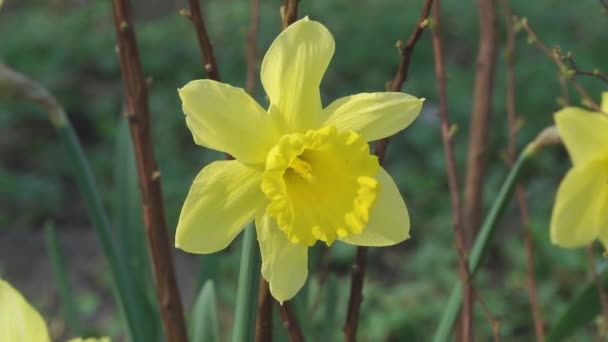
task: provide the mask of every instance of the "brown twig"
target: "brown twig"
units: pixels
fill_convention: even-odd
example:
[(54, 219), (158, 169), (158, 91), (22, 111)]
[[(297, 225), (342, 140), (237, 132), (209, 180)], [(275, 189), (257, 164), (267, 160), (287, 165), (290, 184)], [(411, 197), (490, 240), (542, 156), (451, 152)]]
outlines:
[(298, 4), (299, 0), (285, 0), (283, 6), (281, 6), (281, 12), (282, 28), (285, 29), (290, 25), (297, 20), (298, 12)]
[(404, 47), (400, 49), (400, 53), (401, 57), (399, 66), (395, 76), (388, 90), (396, 92), (400, 90), (404, 82), (407, 80), (410, 61), (416, 43), (421, 36), (425, 27), (428, 25), (428, 19), (432, 5), (432, 1), (425, 1), (423, 5), (421, 14), (414, 29), (410, 35)]
[[(608, 76), (602, 73), (598, 69), (591, 71), (586, 71), (579, 69), (573, 57), (571, 51), (566, 55), (561, 55), (560, 53), (560, 58), (565, 61), (567, 61), (570, 65), (570, 70), (574, 71), (575, 75), (581, 75), (593, 77), (598, 79), (608, 84)], [(555, 53), (559, 53), (559, 49), (556, 49)]]
[[(509, 0), (501, 0), (506, 28), (507, 40), (505, 53), (507, 69), (506, 100), (506, 109), (508, 125), (508, 161), (511, 168), (514, 165), (516, 156), (516, 148), (517, 134), (519, 129), (517, 120), (516, 105), (516, 91), (515, 62), (514, 57), (516, 45), (516, 33), (513, 27), (511, 11)], [(534, 245), (531, 234), (528, 207), (525, 188), (522, 184), (516, 184), (516, 192), (525, 244), (527, 264), (527, 285), (534, 324), (536, 340), (541, 342), (545, 341), (543, 317), (539, 307), (535, 275), (534, 252)]]
[(280, 316), (287, 333), (290, 342), (303, 342), (304, 338), (303, 334), (292, 308), (290, 302), (284, 302), (282, 305), (277, 302), (277, 305)]
[[(362, 297), (363, 282), (366, 269), (367, 251), (368, 247), (358, 246), (351, 272), (351, 290), (348, 303), (346, 320), (344, 326), (345, 341), (356, 341), (356, 337)], [(389, 90), (395, 92), (399, 92), (403, 84), (407, 79), (410, 60), (415, 46), (428, 22), (428, 19), (433, 1), (431, 0), (425, 0), (422, 7), (421, 14), (416, 24), (405, 45), (400, 50), (401, 57), (399, 66), (395, 76), (391, 83)], [(382, 166), (386, 150), (390, 140), (389, 136), (377, 142), (374, 149), (374, 153)]]
[(271, 295), (268, 282), (262, 278), (260, 278), (257, 313), (255, 342), (272, 342), (272, 307), (274, 300)]
[(479, 8), (480, 26), (479, 48), (477, 57), (473, 99), (473, 105), (470, 118), (470, 126), (465, 179), (464, 200), (464, 218), (467, 229), (465, 236), (468, 249), (474, 239), (480, 226), (483, 215), (483, 188), (487, 166), (488, 129), (491, 111), (497, 48), (498, 19), (496, 7), (496, 0), (485, 0), (477, 2)]
[(250, 5), (250, 26), (247, 35), (247, 72), (245, 89), (250, 94), (254, 93), (257, 69), (257, 35), (259, 28), (259, 16), (260, 18), (259, 9), (260, 5), (259, 0), (251, 0)]
[(190, 19), (195, 29), (202, 58), (202, 62), (203, 68), (210, 79), (218, 81), (220, 80), (219, 71), (213, 51), (213, 47), (208, 35), (200, 7), (199, 0), (188, 0), (190, 10), (183, 10), (179, 13)]
[(366, 269), (367, 259), (367, 253), (368, 247), (359, 246), (357, 249), (353, 265), (351, 271), (351, 289), (347, 309), (346, 321), (344, 327), (345, 341), (349, 342), (356, 341), (356, 337), (361, 303), (362, 299), (363, 282)]
[[(526, 18), (519, 20), (515, 17), (518, 23), (527, 33), (529, 37), (529, 41), (533, 43), (559, 67), (561, 73), (563, 71), (568, 72), (569, 68), (560, 57), (560, 56), (546, 46), (538, 37), (534, 31), (530, 27)], [(576, 79), (567, 75), (563, 75), (562, 77), (567, 77), (571, 83), (583, 99), (586, 105), (598, 112), (603, 112), (600, 107), (588, 94)]]
[(445, 159), (446, 161), (446, 170), (452, 210), (452, 224), (454, 232), (455, 244), (458, 257), (459, 273), (459, 277), (463, 285), (463, 311), (460, 333), (463, 341), (469, 341), (470, 333), (470, 323), (473, 289), (470, 279), (470, 274), (467, 265), (466, 250), (464, 237), (463, 216), (460, 200), (457, 172), (449, 120), (447, 91), (446, 88), (446, 77), (440, 21), (441, 15), (440, 0), (435, 0), (435, 4), (433, 10), (433, 43), (435, 66), (439, 103), (439, 116), (441, 123), (441, 133)]
[(597, 272), (594, 255), (593, 254), (593, 244), (590, 244), (586, 249), (591, 275), (598, 292), (602, 309), (603, 314), (605, 319), (608, 319), (608, 298), (599, 276)]
[(142, 203), (145, 230), (150, 254), (153, 262), (156, 290), (166, 340), (170, 342), (184, 342), (188, 340), (182, 305), (174, 273), (173, 260), (169, 244), (169, 239), (165, 216), (160, 180), (160, 172), (156, 164), (153, 151), (150, 130), (150, 115), (148, 103), (147, 85), (142, 71), (132, 18), (127, 0), (112, 0), (113, 15), (118, 43), (118, 49), (127, 102), (127, 115), (135, 153)]
[(495, 342), (500, 342), (500, 323), (492, 314), (487, 304), (483, 298), (479, 294), (476, 290), (473, 290), (473, 293), (477, 301), (479, 301), (481, 305), (483, 311), (487, 319), (492, 331)]

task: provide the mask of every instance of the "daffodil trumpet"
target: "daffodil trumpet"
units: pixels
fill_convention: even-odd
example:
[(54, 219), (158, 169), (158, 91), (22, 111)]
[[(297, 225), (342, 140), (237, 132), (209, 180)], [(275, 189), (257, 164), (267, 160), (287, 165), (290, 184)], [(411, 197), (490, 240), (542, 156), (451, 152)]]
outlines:
[(248, 223), (254, 220), (262, 259), (261, 274), (269, 283), (272, 296), (281, 302), (293, 297), (304, 284), (307, 277), (308, 248), (320, 241), (330, 246), (336, 240), (359, 246), (390, 246), (409, 238), (410, 221), (405, 202), (390, 175), (379, 165), (377, 157), (370, 153), (369, 142), (393, 135), (410, 125), (421, 111), (423, 100), (401, 92), (363, 93), (338, 99), (323, 109), (319, 87), (334, 52), (335, 43), (331, 33), (321, 23), (305, 18), (291, 25), (276, 38), (265, 55), (261, 67), (261, 81), (270, 103), (266, 111), (242, 89), (210, 80), (193, 80), (179, 90), (186, 123), (198, 145), (230, 154), (235, 160), (214, 162), (204, 167), (194, 180), (181, 212), (176, 233), (176, 247), (191, 253), (212, 253), (226, 248)]

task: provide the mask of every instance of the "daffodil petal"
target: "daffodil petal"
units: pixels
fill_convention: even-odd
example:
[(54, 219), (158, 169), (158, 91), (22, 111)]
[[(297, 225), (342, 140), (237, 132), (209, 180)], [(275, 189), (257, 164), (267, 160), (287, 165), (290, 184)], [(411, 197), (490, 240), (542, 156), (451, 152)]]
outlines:
[(360, 134), (369, 142), (393, 135), (410, 125), (420, 113), (424, 100), (404, 93), (396, 92), (381, 92), (379, 93), (363, 93), (338, 99), (323, 110), (323, 114), (327, 119), (324, 125), (335, 125), (340, 131), (354, 131)]
[(306, 282), (308, 271), (307, 259), (308, 255), (307, 245), (299, 244), (294, 244), (288, 240), (286, 234), (279, 229), (274, 219), (267, 215), (256, 217), (256, 230), (260, 248), (262, 263), (261, 274), (269, 283), (270, 291), (273, 297), (282, 304), (283, 302), (293, 298)]
[(369, 221), (361, 234), (346, 237), (340, 240), (353, 245), (381, 247), (393, 245), (401, 242), (409, 238), (410, 222), (408, 211), (404, 201), (396, 185), (390, 175), (381, 167), (378, 175), (379, 191), (376, 203), (371, 209)]
[(191, 253), (212, 253), (226, 248), (244, 227), (248, 223), (252, 221), (257, 211), (264, 208), (265, 200), (260, 188), (261, 176), (261, 171), (250, 167), (238, 161), (216, 161), (205, 167), (196, 177), (191, 187), (182, 209), (180, 216), (176, 233), (176, 247)]
[(573, 167), (566, 175), (559, 186), (551, 218), (550, 231), (551, 240), (554, 244), (564, 247), (577, 247), (585, 245), (600, 237), (601, 226), (608, 222), (606, 218), (607, 212), (602, 210), (606, 205), (606, 195), (608, 191), (608, 160), (600, 160)]
[(50, 341), (46, 325), (39, 313), (31, 306), (21, 294), (6, 281), (0, 279), (0, 341), (25, 342), (35, 341), (40, 342)]
[(196, 80), (190, 82), (178, 90), (182, 103), (183, 110), (186, 115), (186, 122), (196, 143), (202, 146), (227, 153), (245, 163), (264, 163), (267, 152), (277, 140), (276, 131), (268, 114), (262, 107), (242, 89), (211, 80)]
[(568, 151), (573, 163), (576, 164), (584, 163), (599, 158), (605, 158), (608, 154), (608, 118), (604, 115), (587, 111), (576, 107), (567, 107), (555, 114), (555, 121), (561, 138)]
[(326, 27), (318, 22), (309, 20), (307, 17), (292, 24), (275, 39), (264, 57), (261, 67), (261, 81), (270, 101), (270, 112), (275, 116), (281, 118), (282, 124), (286, 133), (303, 132), (309, 129), (318, 128), (321, 120), (321, 102), (319, 88), (321, 81), (334, 52), (335, 44), (333, 37)]

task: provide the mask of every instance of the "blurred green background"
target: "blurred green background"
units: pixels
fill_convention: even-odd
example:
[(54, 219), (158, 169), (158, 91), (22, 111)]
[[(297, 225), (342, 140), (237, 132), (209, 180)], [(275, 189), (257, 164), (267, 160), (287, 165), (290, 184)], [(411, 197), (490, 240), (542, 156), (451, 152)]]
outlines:
[[(42, 109), (20, 101), (2, 101), (0, 105), (0, 276), (14, 283), (43, 313), (56, 337), (66, 335), (43, 244), (43, 223), (50, 219), (57, 224), (83, 315), (93, 328), (119, 338), (122, 334), (108, 288), (109, 278), (63, 151)], [(436, 89), (430, 33), (426, 31), (415, 49), (403, 91), (427, 99), (422, 115), (414, 124), (395, 138), (388, 149), (386, 167), (396, 180), (409, 207), (412, 223), (411, 240), (398, 246), (371, 250), (359, 334), (362, 341), (428, 340), (457, 276), (445, 171), (436, 108)], [(115, 137), (124, 106), (124, 100), (109, 1), (77, 0), (7, 0), (0, 14), (0, 61), (46, 85), (66, 109), (84, 146), (108, 208), (117, 189), (112, 174), (115, 151)], [(189, 21), (179, 15), (179, 9), (186, 7), (185, 1), (133, 0), (139, 47), (145, 73), (150, 79), (150, 97), (156, 155), (161, 171), (169, 227), (173, 230), (190, 183), (203, 165), (223, 155), (195, 146), (186, 127), (176, 89), (191, 80), (204, 77), (194, 32)], [(321, 87), (325, 105), (336, 98), (360, 92), (381, 91), (393, 76), (399, 61), (396, 40), (406, 40), (419, 14), (422, 1), (406, 0), (328, 1), (300, 1), (299, 13), (326, 24), (336, 39), (336, 52)], [(585, 254), (582, 250), (564, 251), (549, 245), (548, 224), (555, 188), (570, 164), (562, 148), (551, 148), (537, 157), (525, 174), (531, 208), (540, 302), (547, 324), (553, 320), (588, 275)], [(510, 206), (482, 270), (474, 283), (500, 325), (504, 335), (519, 340), (532, 340), (533, 330), (525, 283), (525, 252), (516, 207)], [(548, 46), (560, 45), (564, 52), (572, 49), (579, 68), (606, 70), (608, 21), (597, 0), (568, 1), (564, 0), (513, 0), (512, 14), (527, 17), (531, 26)], [(459, 174), (463, 174), (478, 36), (478, 15), (475, 1), (446, 1), (443, 5), (443, 27), (447, 64), (450, 118), (459, 128), (455, 140)], [(520, 34), (516, 53), (517, 109), (524, 123), (519, 136), (520, 148), (552, 120), (552, 113), (559, 108), (560, 89), (555, 66)], [(245, 37), (249, 22), (249, 1), (233, 1), (205, 0), (203, 7), (223, 81), (241, 87), (245, 79)], [(484, 200), (489, 204), (506, 174), (505, 156), (507, 127), (505, 109), (504, 19), (501, 14), (495, 94), (489, 138), (488, 173)], [(234, 246), (214, 259), (222, 325), (230, 328), (235, 294), (239, 249)], [(338, 243), (323, 257), (322, 270), (336, 273), (339, 293), (334, 338), (339, 338), (349, 290), (348, 272), (355, 249)], [(279, 0), (262, 1), (258, 45), (260, 58), (280, 30)], [(196, 289), (200, 258), (175, 250), (185, 306), (190, 307)], [(309, 314), (302, 317), (314, 332), (321, 325), (322, 313), (314, 303), (315, 294), (325, 277), (311, 277)], [(477, 304), (476, 336), (489, 337), (490, 327)], [(581, 82), (595, 99), (605, 87), (598, 80), (581, 78)], [(577, 337), (586, 339), (596, 331), (592, 324)], [(258, 82), (255, 94), (260, 103), (267, 103)]]

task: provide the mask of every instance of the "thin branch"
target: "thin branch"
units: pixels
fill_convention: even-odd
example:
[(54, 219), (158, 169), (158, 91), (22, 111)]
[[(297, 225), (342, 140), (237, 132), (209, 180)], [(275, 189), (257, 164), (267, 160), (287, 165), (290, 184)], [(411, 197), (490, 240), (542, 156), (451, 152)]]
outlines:
[(603, 8), (604, 9), (604, 13), (607, 17), (608, 15), (608, 1), (604, 0), (600, 0), (600, 4)]
[(259, 0), (251, 0), (250, 5), (250, 27), (247, 36), (247, 72), (245, 89), (250, 94), (254, 93), (257, 69), (257, 34), (259, 29), (260, 5)]
[(118, 43), (118, 49), (127, 102), (127, 113), (135, 154), (141, 195), (145, 230), (150, 254), (153, 262), (156, 291), (166, 340), (170, 342), (184, 342), (188, 339), (181, 301), (175, 277), (173, 265), (173, 257), (171, 253), (160, 182), (160, 172), (155, 161), (150, 131), (150, 114), (148, 104), (147, 86), (143, 73), (139, 56), (133, 24), (128, 2), (124, 0), (112, 0), (113, 15)]
[(593, 244), (590, 244), (586, 249), (591, 275), (597, 289), (599, 295), (602, 311), (605, 319), (608, 319), (608, 297), (606, 293), (596, 269), (595, 259), (593, 253)]
[[(507, 68), (506, 103), (506, 109), (508, 125), (508, 161), (511, 169), (514, 165), (517, 151), (516, 147), (517, 135), (519, 129), (517, 120), (516, 103), (515, 55), (516, 43), (516, 33), (513, 27), (511, 11), (509, 0), (501, 0), (506, 28), (507, 40), (505, 53)], [(545, 341), (543, 319), (538, 300), (537, 289), (535, 277), (534, 250), (534, 244), (531, 236), (529, 214), (525, 188), (522, 184), (516, 184), (516, 192), (525, 244), (527, 264), (527, 285), (534, 324), (536, 339), (539, 342)]]
[(368, 247), (359, 246), (357, 250), (353, 265), (351, 271), (351, 290), (348, 303), (346, 320), (344, 327), (345, 341), (350, 342), (357, 341), (356, 337), (361, 304), (363, 297), (362, 293), (363, 287), (363, 283), (367, 262), (367, 253)]
[(202, 62), (203, 68), (210, 79), (218, 81), (220, 80), (218, 68), (213, 50), (213, 47), (208, 35), (200, 7), (199, 0), (188, 0), (190, 10), (183, 10), (179, 13), (190, 19), (195, 29), (202, 58)]
[[(351, 272), (351, 290), (348, 304), (346, 320), (343, 328), (345, 336), (345, 340), (349, 342), (356, 341), (356, 337), (361, 304), (363, 297), (362, 293), (363, 287), (363, 282), (366, 270), (367, 252), (368, 248), (360, 246), (357, 251)], [(401, 57), (399, 66), (395, 76), (389, 88), (390, 91), (399, 92), (403, 84), (407, 79), (410, 60), (415, 46), (427, 24), (433, 0), (425, 0), (421, 12), (420, 16), (404, 47), (400, 49), (400, 53)], [(375, 146), (374, 153), (378, 158), (381, 165), (383, 164), (386, 150), (391, 138), (384, 138), (377, 142)]]
[(285, 29), (290, 25), (297, 20), (298, 12), (298, 4), (299, 0), (285, 0), (283, 6), (281, 6), (281, 12), (282, 28)]
[(390, 86), (390, 91), (396, 92), (400, 90), (404, 82), (407, 80), (410, 61), (414, 48), (418, 40), (421, 36), (425, 27), (428, 25), (428, 19), (432, 5), (432, 1), (425, 1), (423, 5), (421, 14), (414, 29), (410, 35), (404, 47), (400, 49), (401, 60), (395, 76)]
[[(560, 53), (560, 58), (565, 61), (567, 61), (570, 65), (570, 70), (574, 71), (575, 75), (581, 75), (593, 77), (598, 79), (608, 84), (608, 76), (602, 73), (597, 69), (590, 71), (586, 71), (579, 69), (573, 57), (571, 51), (566, 55), (561, 55)], [(559, 52), (559, 49), (556, 50)]]
[[(566, 64), (562, 60), (558, 54), (548, 48), (538, 37), (534, 31), (530, 27), (526, 18), (519, 20), (515, 17), (518, 25), (526, 31), (529, 37), (529, 41), (533, 43), (546, 55), (553, 60), (560, 70), (561, 71), (566, 71), (570, 70)], [(596, 111), (608, 115), (608, 113), (604, 113), (599, 106), (588, 94), (578, 81), (572, 77), (565, 75), (569, 80), (583, 99), (583, 103)]]
[(464, 192), (464, 218), (467, 231), (465, 235), (467, 247), (471, 245), (480, 227), (483, 214), (483, 189), (486, 175), (487, 165), (488, 129), (490, 121), (492, 102), (497, 50), (498, 18), (496, 6), (496, 0), (483, 0), (477, 2), (479, 10), (480, 25), (479, 48), (477, 57), (472, 110), (471, 109)]
[(446, 170), (452, 210), (452, 225), (454, 233), (455, 245), (458, 257), (459, 278), (462, 284), (463, 294), (463, 304), (461, 326), (460, 330), (463, 341), (469, 341), (470, 333), (470, 323), (473, 289), (467, 264), (466, 252), (463, 221), (463, 214), (460, 199), (456, 164), (454, 154), (454, 150), (450, 128), (448, 108), (448, 102), (446, 86), (446, 77), (440, 21), (441, 17), (440, 0), (435, 0), (435, 4), (433, 10), (433, 44), (439, 103), (439, 116), (441, 123), (441, 133), (445, 159), (446, 161)]
[(487, 319), (492, 331), (495, 342), (500, 342), (500, 323), (492, 314), (487, 304), (483, 298), (479, 294), (476, 290), (473, 290), (473, 293), (477, 301), (479, 301), (481, 305), (483, 311)]
[(292, 308), (290, 302), (284, 302), (282, 305), (277, 302), (277, 305), (280, 316), (287, 333), (290, 342), (304, 342), (304, 337), (302, 331)]
[(268, 282), (261, 277), (260, 280), (258, 300), (255, 342), (272, 342), (272, 305), (274, 301), (271, 295)]

